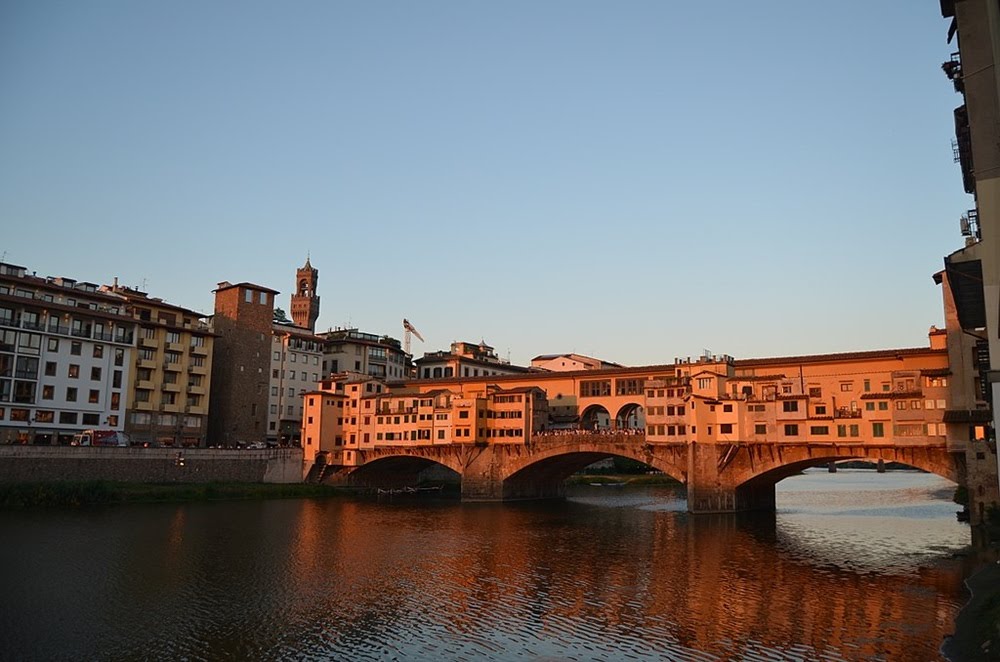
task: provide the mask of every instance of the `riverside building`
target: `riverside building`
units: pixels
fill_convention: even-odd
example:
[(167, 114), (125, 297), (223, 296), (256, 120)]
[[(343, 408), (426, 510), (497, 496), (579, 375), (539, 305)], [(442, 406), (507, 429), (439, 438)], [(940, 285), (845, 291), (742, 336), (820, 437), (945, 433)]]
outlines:
[(174, 446), (206, 446), (210, 403), (211, 373), (215, 335), (211, 330), (204, 314), (171, 304), (133, 288), (123, 287), (116, 282), (100, 289), (122, 299), (128, 312), (138, 323), (137, 346), (134, 359), (129, 367), (131, 385), (126, 406), (125, 431), (134, 443)]
[(136, 322), (127, 312), (121, 298), (100, 291), (96, 284), (60, 277), (39, 277), (20, 266), (0, 262), (0, 443), (70, 444), (74, 434), (87, 429), (124, 430), (126, 399), (130, 390)]

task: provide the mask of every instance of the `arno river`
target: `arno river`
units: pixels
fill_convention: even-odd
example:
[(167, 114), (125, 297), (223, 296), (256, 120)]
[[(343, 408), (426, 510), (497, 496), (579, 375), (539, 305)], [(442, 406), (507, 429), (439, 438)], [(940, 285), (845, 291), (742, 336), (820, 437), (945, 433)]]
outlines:
[(841, 470), (837, 475), (816, 471), (780, 483), (776, 517), (688, 516), (683, 499), (671, 488), (578, 487), (566, 502), (522, 504), (467, 504), (399, 499), (391, 502), (348, 498), (125, 506), (86, 510), (0, 513), (0, 658), (15, 660), (78, 659), (595, 660), (938, 660), (940, 645), (965, 597), (962, 581), (969, 565), (956, 555), (969, 544), (969, 528), (956, 522), (951, 484), (930, 474)]

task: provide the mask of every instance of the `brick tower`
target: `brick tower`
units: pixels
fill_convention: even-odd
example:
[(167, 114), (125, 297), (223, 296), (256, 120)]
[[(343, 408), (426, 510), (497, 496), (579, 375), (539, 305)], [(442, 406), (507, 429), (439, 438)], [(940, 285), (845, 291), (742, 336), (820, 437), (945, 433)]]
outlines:
[(300, 327), (308, 328), (311, 332), (315, 332), (315, 324), (319, 314), (320, 297), (315, 294), (318, 282), (318, 270), (312, 267), (308, 257), (304, 266), (296, 270), (296, 286), (291, 297), (291, 316), (294, 323)]

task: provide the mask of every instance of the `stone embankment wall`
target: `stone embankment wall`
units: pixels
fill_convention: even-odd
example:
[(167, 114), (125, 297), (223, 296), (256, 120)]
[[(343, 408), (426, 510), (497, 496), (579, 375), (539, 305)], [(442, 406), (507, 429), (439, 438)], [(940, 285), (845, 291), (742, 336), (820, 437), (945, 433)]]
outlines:
[(301, 449), (235, 450), (212, 449), (130, 448), (15, 446), (0, 446), (0, 483), (100, 480), (145, 483), (197, 483), (220, 482), (275, 483), (300, 483), (303, 478), (303, 453)]

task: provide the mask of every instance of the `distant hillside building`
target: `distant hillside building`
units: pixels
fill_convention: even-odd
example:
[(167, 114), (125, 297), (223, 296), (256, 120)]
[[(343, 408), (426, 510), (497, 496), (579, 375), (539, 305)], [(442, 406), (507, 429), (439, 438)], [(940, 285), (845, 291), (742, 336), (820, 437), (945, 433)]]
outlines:
[(319, 335), (326, 341), (323, 362), (323, 375), (343, 373), (352, 373), (371, 376), (386, 381), (401, 380), (411, 378), (411, 357), (403, 349), (399, 340), (387, 336), (361, 332), (357, 329), (335, 329)]
[(493, 348), (483, 341), (479, 343), (461, 342), (452, 342), (450, 351), (429, 352), (415, 361), (418, 379), (426, 379), (518, 374), (529, 372), (529, 368), (513, 365), (497, 356)]
[(546, 354), (537, 356), (531, 360), (531, 367), (542, 370), (553, 371), (567, 371), (594, 370), (624, 367), (619, 364), (574, 353), (566, 354)]

